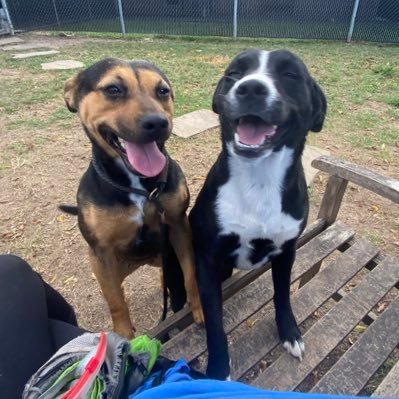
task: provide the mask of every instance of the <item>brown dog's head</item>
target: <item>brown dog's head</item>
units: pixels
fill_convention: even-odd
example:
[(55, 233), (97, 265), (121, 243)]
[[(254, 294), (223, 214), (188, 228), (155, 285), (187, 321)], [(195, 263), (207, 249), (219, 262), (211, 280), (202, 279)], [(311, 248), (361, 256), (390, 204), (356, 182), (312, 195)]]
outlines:
[(164, 168), (166, 159), (162, 151), (164, 143), (170, 135), (172, 128), (173, 102), (173, 92), (169, 81), (163, 72), (152, 64), (146, 61), (134, 61), (128, 62), (117, 59), (108, 58), (98, 62), (65, 82), (64, 96), (67, 107), (72, 112), (78, 112), (84, 128), (92, 142), (113, 158), (120, 157), (124, 160), (125, 164), (135, 172), (149, 177), (158, 175)]

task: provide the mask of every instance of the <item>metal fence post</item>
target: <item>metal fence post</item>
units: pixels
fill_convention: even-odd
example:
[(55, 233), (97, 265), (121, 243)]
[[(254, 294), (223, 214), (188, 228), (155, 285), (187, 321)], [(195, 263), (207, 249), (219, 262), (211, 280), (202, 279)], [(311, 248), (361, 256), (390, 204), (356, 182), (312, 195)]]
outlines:
[(57, 25), (60, 26), (60, 21), (57, 8), (56, 5), (55, 0), (52, 0), (54, 10), (57, 22)]
[(120, 0), (118, 0), (118, 9), (120, 21), (121, 29), (123, 35), (127, 34), (126, 33), (124, 19), (122, 4), (122, 1)]
[(233, 39), (236, 40), (237, 38), (237, 26), (238, 4), (238, 0), (234, 0), (233, 9)]
[(13, 35), (15, 34), (14, 29), (9, 13), (6, 0), (1, 0), (1, 4), (5, 14), (7, 21), (7, 22), (9, 26), (10, 34)]
[(347, 43), (351, 42), (354, 28), (356, 16), (358, 11), (359, 1), (361, 0), (355, 0), (355, 1), (352, 14), (349, 30), (347, 38)]

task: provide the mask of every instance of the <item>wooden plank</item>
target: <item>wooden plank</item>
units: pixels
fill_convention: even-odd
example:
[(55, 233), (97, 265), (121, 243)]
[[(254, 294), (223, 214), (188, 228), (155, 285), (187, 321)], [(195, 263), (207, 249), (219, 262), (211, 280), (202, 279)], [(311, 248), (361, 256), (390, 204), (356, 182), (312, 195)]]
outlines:
[[(399, 278), (399, 268), (396, 261), (392, 258), (387, 258), (364, 278), (359, 284), (338, 303), (304, 335), (304, 341), (307, 348), (302, 362), (296, 361), (286, 352), (264, 372), (259, 375), (253, 383), (256, 386), (271, 389), (291, 391), (295, 389), (303, 380), (342, 340), (375, 304), (392, 288)], [(362, 253), (358, 252), (358, 261), (361, 261)]]
[[(357, 242), (345, 252), (340, 254), (335, 260), (319, 273), (312, 280), (296, 293), (292, 297), (291, 303), (298, 325), (310, 316), (340, 288), (349, 280), (361, 270), (364, 265), (378, 253), (378, 250), (366, 240), (362, 240)], [(240, 378), (254, 365), (279, 344), (279, 340), (275, 324), (274, 313), (257, 323), (249, 332), (231, 345), (232, 375), (234, 379)], [(298, 361), (289, 356), (290, 361), (295, 365)]]
[[(262, 306), (273, 298), (273, 288), (271, 276), (271, 272), (269, 270), (256, 280), (242, 289), (233, 297), (228, 299), (224, 304), (224, 323), (225, 331), (228, 333), (247, 318), (259, 310)], [(299, 249), (297, 253), (297, 259), (292, 272), (291, 280), (295, 281), (299, 278), (315, 263), (326, 257), (343, 242), (348, 240), (354, 235), (353, 231), (349, 230), (341, 223), (337, 222), (321, 234)], [(201, 354), (206, 350), (205, 329), (196, 325), (191, 325), (186, 329), (163, 345), (162, 354), (172, 359), (176, 359), (183, 357), (189, 362)]]
[(348, 182), (348, 181), (336, 176), (330, 176), (328, 180), (326, 189), (323, 196), (318, 215), (318, 219), (319, 218), (326, 220), (327, 224), (330, 225), (336, 220)]
[(317, 235), (321, 233), (327, 227), (326, 224), (325, 220), (319, 219), (318, 219), (305, 228), (304, 232), (302, 233), (297, 242), (297, 248), (301, 247), (308, 242)]
[[(358, 340), (338, 361), (323, 377), (313, 388), (310, 392), (350, 395), (357, 395), (381, 365), (388, 357), (399, 342), (399, 298), (393, 302), (363, 334)], [(396, 383), (399, 385), (399, 378)]]
[(399, 181), (395, 179), (386, 177), (380, 174), (361, 166), (356, 165), (352, 163), (329, 156), (322, 156), (312, 162), (312, 166), (320, 170), (349, 181), (376, 193), (397, 203), (399, 203)]
[(374, 397), (395, 398), (399, 398), (399, 362), (394, 365), (394, 366), (382, 382), (375, 391), (372, 396)]
[[(180, 311), (167, 318), (166, 320), (160, 323), (154, 328), (148, 332), (148, 335), (161, 339), (171, 330), (178, 328), (183, 329), (193, 322), (192, 315), (190, 309), (186, 306)], [(269, 263), (255, 270), (247, 272), (240, 271), (236, 273), (229, 279), (223, 283), (223, 296), (224, 300), (227, 299), (236, 292), (237, 292), (245, 286), (249, 284), (271, 267)], [(323, 220), (319, 219), (306, 227), (306, 228), (298, 240), (297, 244), (297, 248), (300, 248), (325, 229), (326, 224)]]

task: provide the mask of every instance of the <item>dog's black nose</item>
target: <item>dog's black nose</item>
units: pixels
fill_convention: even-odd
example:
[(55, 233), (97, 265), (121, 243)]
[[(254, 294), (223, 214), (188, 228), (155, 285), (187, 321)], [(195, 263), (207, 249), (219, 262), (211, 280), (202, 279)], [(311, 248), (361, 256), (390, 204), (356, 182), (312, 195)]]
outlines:
[(166, 133), (168, 129), (169, 125), (169, 121), (165, 116), (157, 114), (151, 115), (145, 115), (140, 119), (140, 123), (143, 133), (147, 134), (156, 138), (158, 138), (154, 136), (158, 136)]
[(252, 97), (259, 98), (257, 97), (261, 97), (263, 98), (267, 96), (269, 92), (267, 86), (266, 88), (265, 84), (257, 80), (251, 79), (240, 84), (236, 90), (236, 96), (239, 98), (244, 99)]

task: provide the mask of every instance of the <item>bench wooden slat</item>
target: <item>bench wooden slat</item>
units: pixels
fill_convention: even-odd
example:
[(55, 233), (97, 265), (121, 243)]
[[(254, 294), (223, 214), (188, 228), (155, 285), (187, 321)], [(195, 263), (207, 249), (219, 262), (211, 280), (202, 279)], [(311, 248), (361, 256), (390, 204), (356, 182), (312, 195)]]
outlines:
[[(223, 283), (223, 296), (224, 300), (228, 298), (253, 281), (271, 267), (269, 263), (255, 270), (247, 272), (241, 271), (237, 272), (229, 279)], [(161, 338), (168, 332), (177, 327), (180, 328), (184, 328), (193, 322), (191, 310), (186, 306), (180, 311), (172, 315), (152, 329), (147, 334), (152, 337)], [(308, 225), (298, 240), (297, 247), (300, 248), (324, 230), (326, 225), (325, 220), (319, 219)]]
[[(227, 334), (238, 325), (257, 311), (266, 303), (272, 299), (274, 293), (272, 283), (270, 270), (253, 282), (245, 287), (233, 297), (224, 302), (224, 324)], [(316, 263), (328, 256), (332, 252), (341, 245), (349, 240), (354, 235), (353, 231), (348, 229), (343, 223), (337, 222), (298, 250), (297, 255), (297, 260), (294, 266), (292, 276), (292, 281), (297, 280)], [(162, 354), (172, 359), (183, 357), (189, 362), (203, 353), (206, 349), (205, 329), (193, 324), (177, 335), (163, 345)]]
[(376, 193), (397, 203), (399, 203), (399, 181), (391, 178), (388, 178), (380, 174), (361, 166), (329, 156), (322, 156), (312, 161), (312, 166), (320, 170), (328, 173), (332, 176), (337, 176), (341, 178), (352, 182), (358, 185)]
[[(367, 313), (399, 280), (399, 268), (396, 260), (392, 258), (386, 258), (374, 269), (349, 293), (338, 303), (303, 336), (307, 348), (304, 359), (301, 363), (285, 353), (264, 372), (257, 377), (253, 384), (262, 388), (291, 391), (296, 388), (311, 371), (332, 351), (353, 328)], [(341, 273), (333, 270), (332, 272)]]
[[(339, 360), (323, 377), (310, 392), (352, 395), (357, 395), (380, 366), (387, 358), (399, 342), (399, 299), (397, 299), (377, 318), (358, 340)], [(396, 385), (399, 386), (399, 378)]]
[(375, 391), (372, 396), (374, 397), (395, 398), (399, 398), (399, 362), (394, 365), (394, 366), (389, 372), (382, 382)]
[[(296, 293), (292, 297), (292, 305), (298, 324), (303, 322), (349, 280), (359, 272), (364, 266), (368, 262), (375, 257), (378, 251), (372, 244), (365, 240), (358, 241), (344, 253), (339, 254), (337, 259), (320, 272), (308, 283)], [(279, 344), (279, 340), (276, 327), (273, 313), (266, 318), (258, 322), (252, 329), (233, 344), (230, 349), (232, 365), (232, 375), (234, 379), (240, 378), (255, 364)], [(297, 364), (296, 359), (290, 358), (291, 361)]]

